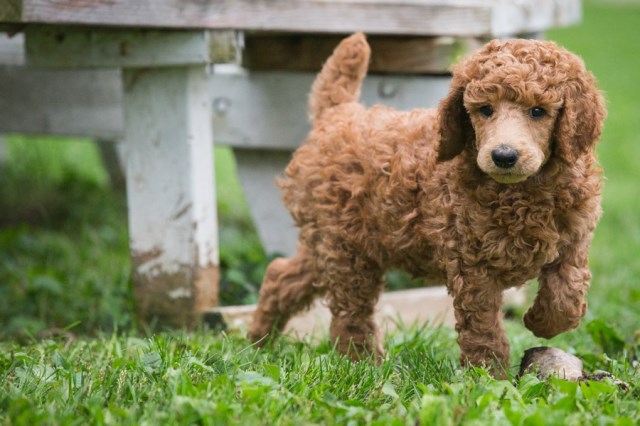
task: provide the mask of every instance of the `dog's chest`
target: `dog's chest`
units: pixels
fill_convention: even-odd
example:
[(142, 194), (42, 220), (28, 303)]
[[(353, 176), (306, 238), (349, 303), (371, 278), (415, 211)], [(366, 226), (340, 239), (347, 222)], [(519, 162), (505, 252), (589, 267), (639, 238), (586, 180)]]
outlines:
[(560, 238), (554, 219), (553, 201), (542, 199), (533, 200), (518, 196), (513, 196), (477, 204), (461, 215), (464, 223), (460, 226), (464, 232), (461, 237), (469, 240), (464, 245), (470, 249), (465, 263), (474, 265), (486, 271), (487, 274), (502, 278), (514, 286), (537, 276), (542, 266), (553, 261), (558, 255), (558, 245)]

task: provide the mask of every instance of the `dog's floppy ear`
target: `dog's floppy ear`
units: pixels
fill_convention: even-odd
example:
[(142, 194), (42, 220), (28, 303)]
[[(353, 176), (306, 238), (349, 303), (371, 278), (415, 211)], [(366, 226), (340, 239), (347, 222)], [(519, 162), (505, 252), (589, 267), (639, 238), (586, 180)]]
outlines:
[(580, 155), (591, 150), (600, 138), (603, 124), (606, 114), (603, 97), (597, 88), (595, 80), (592, 74), (586, 71), (581, 71), (578, 78), (566, 83), (564, 95), (564, 104), (557, 119), (554, 134), (557, 154), (569, 163), (575, 162)]
[(467, 142), (474, 139), (474, 133), (469, 116), (464, 106), (463, 99), (466, 84), (466, 80), (454, 74), (450, 90), (448, 96), (441, 101), (438, 109), (439, 117), (439, 126), (440, 138), (437, 161), (440, 162), (450, 160), (462, 152)]

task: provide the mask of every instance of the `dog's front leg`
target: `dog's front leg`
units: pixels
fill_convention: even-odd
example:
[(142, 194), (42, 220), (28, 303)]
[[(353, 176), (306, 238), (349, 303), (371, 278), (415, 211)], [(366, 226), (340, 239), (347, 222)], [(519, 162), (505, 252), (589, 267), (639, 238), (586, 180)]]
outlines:
[(560, 333), (576, 328), (587, 309), (585, 298), (591, 276), (588, 265), (589, 238), (580, 243), (569, 246), (564, 249), (557, 260), (543, 268), (539, 277), (539, 290), (533, 305), (524, 316), (524, 325), (538, 337), (551, 338)]
[(505, 377), (509, 360), (509, 345), (504, 329), (502, 307), (502, 289), (495, 283), (483, 276), (479, 277), (467, 270), (464, 274), (458, 275), (454, 282), (450, 284), (454, 298), (454, 306), (458, 336), (458, 341), (461, 351), (461, 363), (487, 367), (497, 377)]

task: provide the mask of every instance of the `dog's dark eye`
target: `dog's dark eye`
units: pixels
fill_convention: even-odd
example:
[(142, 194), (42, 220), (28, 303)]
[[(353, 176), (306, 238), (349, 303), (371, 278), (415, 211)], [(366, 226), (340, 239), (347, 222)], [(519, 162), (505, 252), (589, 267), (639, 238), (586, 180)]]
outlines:
[(487, 118), (492, 116), (494, 111), (493, 112), (493, 108), (489, 105), (485, 105), (479, 108), (479, 110), (480, 114)]
[(544, 109), (537, 107), (535, 107), (529, 110), (529, 116), (534, 119), (538, 119), (543, 117), (546, 115), (546, 111)]

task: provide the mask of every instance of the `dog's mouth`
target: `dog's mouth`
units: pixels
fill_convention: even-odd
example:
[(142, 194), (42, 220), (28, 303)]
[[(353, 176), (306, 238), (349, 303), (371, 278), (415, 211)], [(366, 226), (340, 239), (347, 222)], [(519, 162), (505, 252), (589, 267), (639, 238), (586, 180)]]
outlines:
[(492, 173), (488, 175), (499, 183), (510, 184), (514, 184), (522, 182), (526, 180), (530, 175), (525, 175), (512, 172), (504, 172), (502, 173)]

